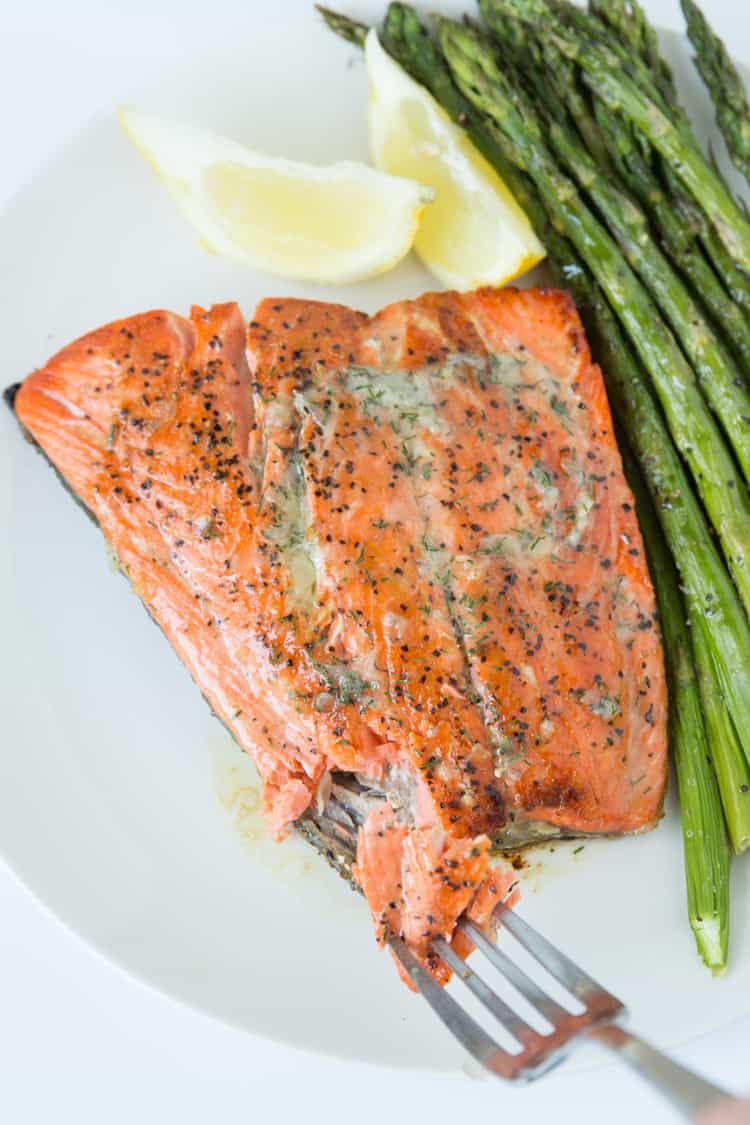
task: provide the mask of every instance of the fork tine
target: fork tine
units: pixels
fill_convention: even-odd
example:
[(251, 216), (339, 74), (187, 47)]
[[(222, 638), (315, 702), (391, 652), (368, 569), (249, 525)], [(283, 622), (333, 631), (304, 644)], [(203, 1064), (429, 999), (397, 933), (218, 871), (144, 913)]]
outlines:
[(501, 950), (487, 939), (477, 927), (467, 920), (459, 922), (459, 927), (470, 939), (480, 952), (484, 954), (510, 984), (554, 1026), (568, 1017), (570, 1013), (555, 1001), (524, 972)]
[(438, 939), (433, 942), (433, 947), (442, 959), (463, 983), (483, 1005), (522, 1046), (527, 1046), (536, 1035), (534, 1030), (488, 986), (486, 982), (459, 957), (449, 944), (442, 939)]
[(495, 920), (506, 928), (513, 936), (543, 967), (572, 993), (584, 1003), (588, 1003), (594, 995), (606, 998), (622, 1006), (619, 1001), (541, 935), (526, 921), (504, 904), (499, 904), (494, 913)]
[(389, 944), (394, 953), (416, 987), (445, 1025), (471, 1055), (481, 1064), (502, 1073), (505, 1068), (504, 1063), (514, 1057), (502, 1049), (488, 1033), (484, 1031), (436, 981), (411, 952), (401, 938), (391, 938)]

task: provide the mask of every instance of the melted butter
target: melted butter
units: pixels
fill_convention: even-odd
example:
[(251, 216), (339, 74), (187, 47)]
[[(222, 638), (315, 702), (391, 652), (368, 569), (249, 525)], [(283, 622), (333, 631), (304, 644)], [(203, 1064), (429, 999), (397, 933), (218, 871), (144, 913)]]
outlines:
[(517, 872), (522, 900), (528, 894), (544, 893), (550, 882), (563, 878), (577, 877), (576, 870), (592, 856), (608, 845), (608, 839), (582, 838), (580, 839), (554, 839), (531, 844), (522, 850), (523, 869)]
[(216, 795), (229, 820), (232, 830), (249, 862), (260, 867), (285, 886), (292, 886), (295, 897), (305, 904), (301, 910), (314, 909), (330, 916), (337, 936), (368, 926), (368, 913), (365, 903), (307, 842), (292, 831), (280, 842), (271, 835), (263, 810), (262, 783), (252, 760), (227, 733), (221, 733), (210, 739), (208, 745)]
[(594, 495), (589, 481), (573, 449), (568, 456), (562, 460), (562, 470), (572, 480), (576, 487), (576, 497), (573, 514), (572, 526), (565, 540), (567, 544), (575, 548), (581, 540), (589, 526), (591, 514), (594, 508)]
[(265, 868), (286, 881), (294, 881), (306, 878), (313, 870), (315, 856), (300, 839), (292, 834), (277, 842), (271, 835), (263, 812), (262, 783), (250, 756), (244, 753), (229, 735), (220, 735), (210, 740), (209, 745), (216, 793), (220, 803), (230, 817), (233, 829), (243, 847)]
[(302, 466), (293, 457), (282, 481), (273, 494), (276, 516), (274, 528), (267, 535), (278, 547), (290, 576), (293, 597), (300, 607), (310, 613), (315, 607), (320, 565), (320, 551), (311, 521), (306, 496)]
[(380, 371), (364, 366), (347, 368), (344, 374), (344, 384), (347, 390), (362, 401), (364, 412), (373, 417), (386, 413), (394, 431), (403, 437), (412, 434), (419, 428), (425, 428), (435, 433), (443, 433), (446, 427), (440, 415), (434, 388), (435, 380), (449, 380), (452, 374), (449, 369), (437, 369), (435, 373), (423, 371)]

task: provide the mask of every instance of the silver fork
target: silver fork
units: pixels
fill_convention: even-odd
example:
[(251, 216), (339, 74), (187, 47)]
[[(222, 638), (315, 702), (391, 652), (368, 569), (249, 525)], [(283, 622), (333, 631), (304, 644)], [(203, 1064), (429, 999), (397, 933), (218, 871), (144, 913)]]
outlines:
[(510, 908), (500, 904), (495, 910), (494, 921), (505, 929), (560, 984), (579, 1001), (584, 1010), (573, 1013), (554, 1000), (505, 953), (468, 920), (461, 920), (457, 926), (513, 987), (553, 1028), (547, 1035), (535, 1030), (441, 939), (432, 942), (434, 951), (519, 1045), (515, 1054), (499, 1045), (447, 991), (438, 984), (400, 938), (392, 938), (389, 945), (414, 984), (444, 1024), (474, 1059), (496, 1076), (521, 1083), (534, 1080), (562, 1061), (575, 1045), (585, 1039), (594, 1040), (619, 1057), (666, 1096), (688, 1121), (695, 1122), (701, 1113), (718, 1102), (732, 1101), (726, 1092), (683, 1067), (620, 1026), (616, 1020), (625, 1014), (625, 1005), (584, 972)]

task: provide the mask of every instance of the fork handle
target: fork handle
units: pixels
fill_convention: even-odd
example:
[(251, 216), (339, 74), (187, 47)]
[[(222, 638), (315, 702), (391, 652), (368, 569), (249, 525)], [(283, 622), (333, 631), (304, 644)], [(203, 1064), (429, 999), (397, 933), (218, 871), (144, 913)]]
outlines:
[(612, 1052), (660, 1091), (684, 1116), (688, 1122), (697, 1122), (705, 1111), (721, 1102), (730, 1104), (735, 1100), (725, 1091), (680, 1065), (641, 1039), (616, 1024), (595, 1024), (585, 1032), (586, 1036)]

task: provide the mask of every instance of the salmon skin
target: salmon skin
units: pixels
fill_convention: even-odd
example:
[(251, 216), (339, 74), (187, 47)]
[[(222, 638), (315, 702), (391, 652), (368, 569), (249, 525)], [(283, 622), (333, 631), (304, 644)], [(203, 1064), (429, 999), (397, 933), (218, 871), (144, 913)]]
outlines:
[(451, 939), (457, 917), (466, 910), (483, 923), (513, 881), (509, 868), (492, 868), (492, 852), (555, 836), (614, 835), (649, 830), (660, 816), (666, 777), (666, 690), (654, 600), (631, 494), (623, 476), (604, 389), (570, 297), (560, 291), (509, 290), (432, 294), (390, 306), (372, 318), (341, 306), (293, 299), (263, 300), (247, 330), (236, 304), (193, 310), (189, 319), (159, 310), (107, 325), (65, 348), (17, 388), (16, 416), (100, 526), (135, 589), (217, 714), (255, 761), (264, 783), (266, 809), (277, 834), (296, 824), (355, 878), (368, 898), (379, 942), (398, 933), (441, 974), (428, 949), (436, 934)]

